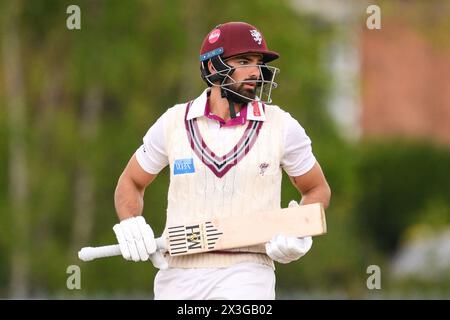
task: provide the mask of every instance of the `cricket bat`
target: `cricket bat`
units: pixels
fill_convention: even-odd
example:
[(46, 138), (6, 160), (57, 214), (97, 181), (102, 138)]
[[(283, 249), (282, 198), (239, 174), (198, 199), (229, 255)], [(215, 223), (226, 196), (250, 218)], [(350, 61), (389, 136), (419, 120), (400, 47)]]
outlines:
[[(181, 225), (168, 226), (164, 235), (156, 240), (158, 249), (168, 251), (171, 256), (185, 255), (218, 250), (224, 250), (250, 246), (266, 243), (278, 234), (301, 237), (321, 235), (326, 233), (326, 223), (324, 207), (321, 203), (300, 206), (235, 216), (213, 218), (203, 221), (196, 221)], [(78, 254), (79, 258), (84, 261), (88, 261), (98, 258), (121, 255), (119, 244), (99, 247), (86, 247), (81, 249)]]

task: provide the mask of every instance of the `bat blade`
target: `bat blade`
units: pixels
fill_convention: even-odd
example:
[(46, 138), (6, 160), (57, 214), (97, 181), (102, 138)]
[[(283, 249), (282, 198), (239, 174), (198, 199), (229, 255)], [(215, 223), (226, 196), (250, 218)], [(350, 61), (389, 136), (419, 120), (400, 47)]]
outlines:
[(270, 241), (277, 234), (281, 234), (298, 237), (313, 236), (320, 235), (326, 233), (326, 226), (325, 213), (322, 204), (318, 203), (296, 207), (268, 211), (237, 216), (223, 217), (213, 218), (207, 221), (189, 223), (184, 225), (172, 226), (167, 228), (166, 238), (168, 250), (171, 256), (191, 254), (216, 250), (223, 250), (256, 245)]

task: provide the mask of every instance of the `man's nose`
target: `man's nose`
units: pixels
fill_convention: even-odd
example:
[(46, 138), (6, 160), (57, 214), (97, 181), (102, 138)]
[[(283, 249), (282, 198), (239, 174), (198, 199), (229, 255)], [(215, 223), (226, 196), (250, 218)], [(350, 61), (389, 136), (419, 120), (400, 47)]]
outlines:
[(258, 79), (260, 76), (261, 71), (259, 66), (258, 65), (254, 65), (249, 67), (249, 76), (250, 78), (254, 78)]

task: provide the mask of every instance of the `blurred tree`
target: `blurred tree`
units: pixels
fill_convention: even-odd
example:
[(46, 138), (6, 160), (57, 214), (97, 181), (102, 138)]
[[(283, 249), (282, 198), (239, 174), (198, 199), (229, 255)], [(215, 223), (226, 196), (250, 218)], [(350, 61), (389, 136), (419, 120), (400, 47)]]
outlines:
[(5, 84), (5, 104), (8, 109), (9, 147), (9, 203), (9, 209), (12, 214), (10, 222), (10, 227), (14, 232), (15, 237), (9, 241), (11, 247), (10, 292), (11, 297), (22, 297), (28, 295), (28, 282), (30, 269), (29, 252), (29, 227), (30, 223), (28, 201), (29, 195), (28, 174), (25, 138), (27, 127), (26, 96), (22, 63), (20, 28), (18, 21), (23, 3), (22, 1), (13, 1), (4, 6), (2, 18), (2, 50)]
[[(72, 243), (71, 252), (76, 252), (83, 244), (91, 242), (96, 207), (97, 203), (95, 199), (96, 195), (96, 189), (95, 176), (91, 162), (92, 157), (86, 154), (78, 158), (78, 163), (75, 175), (74, 200), (75, 208), (72, 235)], [(80, 142), (84, 145), (89, 147), (98, 144), (98, 134), (102, 109), (104, 105), (103, 86), (100, 81), (98, 73), (93, 73), (87, 83), (87, 88), (83, 94), (79, 119)], [(86, 5), (89, 13), (86, 17), (95, 20), (100, 19), (104, 13), (104, 9), (105, 5), (104, 1), (91, 2)], [(92, 49), (91, 47), (86, 47), (82, 49), (86, 52)], [(78, 41), (78, 45), (85, 46), (86, 44)], [(93, 148), (89, 148), (89, 152), (94, 152)], [(93, 60), (98, 63), (98, 58)], [(98, 69), (98, 65), (93, 67)]]
[(429, 202), (442, 206), (444, 202), (447, 208), (450, 208), (450, 201), (448, 197), (450, 193), (450, 154), (448, 150), (427, 144), (402, 141), (388, 143), (368, 142), (363, 146), (357, 167), (358, 181), (358, 191), (356, 201), (355, 216), (359, 225), (360, 237), (368, 240), (368, 247), (373, 246), (388, 254), (393, 253), (404, 232), (415, 223), (419, 223), (419, 219), (428, 223), (435, 221), (445, 222), (450, 216), (450, 212), (440, 211), (441, 218), (436, 218), (436, 214)]

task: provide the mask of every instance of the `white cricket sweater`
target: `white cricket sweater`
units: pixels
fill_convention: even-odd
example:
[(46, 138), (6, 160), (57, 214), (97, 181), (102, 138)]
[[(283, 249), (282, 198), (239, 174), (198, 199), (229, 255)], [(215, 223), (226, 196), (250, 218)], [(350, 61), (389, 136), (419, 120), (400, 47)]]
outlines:
[[(202, 220), (212, 217), (234, 216), (280, 208), (281, 186), (282, 175), (280, 162), (282, 157), (284, 140), (283, 123), (284, 112), (278, 106), (258, 104), (264, 110), (266, 121), (249, 120), (246, 125), (229, 128), (232, 138), (227, 141), (219, 141), (209, 134), (206, 117), (199, 117), (188, 120), (187, 113), (190, 104), (179, 104), (168, 110), (165, 123), (165, 142), (170, 168), (170, 181), (166, 225), (177, 225), (196, 220)], [(240, 252), (213, 252), (181, 256), (166, 256), (170, 267), (186, 268), (225, 267), (242, 262), (254, 262), (274, 266), (272, 260), (265, 254), (264, 245), (251, 248), (242, 248)], [(249, 233), (254, 231), (249, 229)]]

